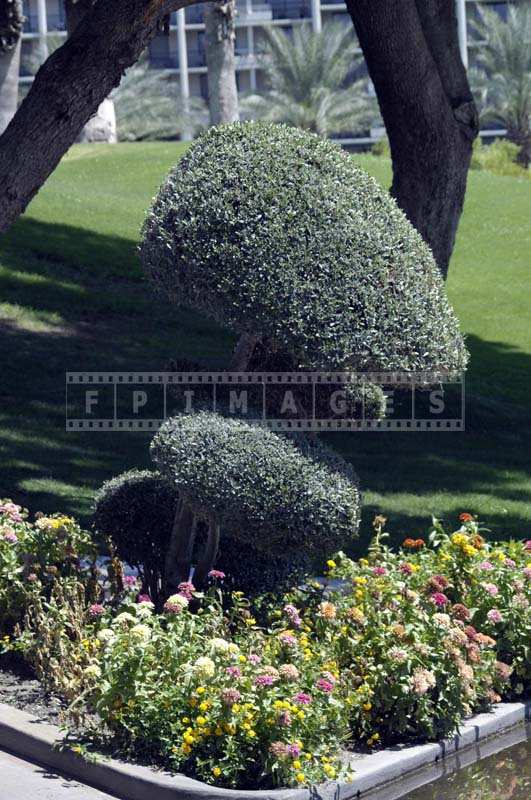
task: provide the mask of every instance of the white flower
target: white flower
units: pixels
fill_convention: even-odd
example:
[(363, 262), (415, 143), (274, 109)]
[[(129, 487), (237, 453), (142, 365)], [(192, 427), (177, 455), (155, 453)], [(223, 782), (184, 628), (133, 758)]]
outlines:
[(131, 624), (135, 624), (136, 620), (134, 616), (127, 612), (119, 613), (113, 621), (112, 625), (118, 625), (125, 626)]
[(449, 615), (445, 613), (435, 613), (432, 618), (436, 622), (442, 626), (442, 627), (449, 628), (451, 627), (452, 623), (451, 619)]
[(212, 650), (215, 652), (224, 653), (228, 653), (230, 648), (230, 644), (225, 639), (219, 638), (213, 638), (211, 641)]
[(152, 616), (154, 607), (153, 603), (144, 602), (137, 605), (136, 610), (136, 614), (137, 618), (141, 619), (146, 619)]
[(142, 642), (147, 642), (151, 637), (151, 630), (148, 625), (142, 624), (136, 624), (130, 630), (130, 637)]
[(207, 657), (201, 657), (196, 660), (194, 666), (195, 670), (202, 675), (206, 677), (212, 677), (215, 672), (215, 664), (211, 658)]
[(104, 644), (109, 644), (115, 641), (116, 636), (113, 630), (109, 628), (104, 628), (97, 632), (97, 639)]
[(88, 678), (94, 678), (96, 679), (101, 677), (101, 671), (100, 667), (96, 664), (91, 664), (84, 669), (84, 675)]

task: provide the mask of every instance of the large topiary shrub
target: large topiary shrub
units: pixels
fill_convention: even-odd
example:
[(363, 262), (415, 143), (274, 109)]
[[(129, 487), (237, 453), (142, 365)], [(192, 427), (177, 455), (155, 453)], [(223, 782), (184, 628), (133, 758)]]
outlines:
[(333, 551), (341, 547), (356, 532), (359, 519), (359, 492), (349, 468), (341, 458), (327, 450), (316, 440), (292, 440), (239, 420), (225, 418), (211, 412), (202, 412), (194, 415), (182, 415), (167, 420), (151, 442), (151, 455), (158, 468), (172, 481), (196, 514), (214, 518), (223, 526), (229, 526), (234, 536), (253, 543), (259, 551), (283, 553), (299, 549)]
[[(178, 506), (179, 495), (174, 483), (156, 471), (131, 470), (107, 481), (95, 495), (93, 521), (97, 530), (111, 540), (120, 558), (138, 569), (146, 589), (156, 603), (163, 597), (165, 562), (170, 543), (173, 523)], [(249, 596), (287, 589), (306, 575), (310, 566), (309, 558), (302, 552), (278, 556), (256, 550), (251, 544), (234, 538), (229, 527), (223, 533), (215, 563), (216, 567), (226, 573), (226, 583), (234, 589), (242, 591)]]
[[(151, 443), (151, 456), (161, 472), (174, 483), (183, 503), (183, 513), (188, 509), (194, 516), (209, 521), (210, 532), (204, 558), (197, 568), (201, 580), (214, 562), (219, 545), (220, 531), (226, 529), (238, 541), (265, 554), (280, 556), (297, 552), (327, 554), (340, 548), (358, 532), (360, 499), (358, 487), (351, 468), (339, 457), (314, 440), (299, 438), (289, 439), (243, 421), (225, 418), (211, 412), (202, 412), (191, 416), (183, 415), (166, 420)], [(185, 518), (182, 525), (175, 525), (167, 563), (183, 560), (182, 556), (190, 557), (190, 521)]]
[(280, 349), (292, 354), (298, 366), (315, 369), (460, 370), (466, 365), (467, 353), (439, 273), (429, 249), (391, 197), (338, 146), (298, 129), (263, 122), (232, 124), (210, 129), (192, 145), (163, 185), (144, 224), (141, 257), (146, 273), (176, 304), (197, 309), (238, 332), (272, 339)]

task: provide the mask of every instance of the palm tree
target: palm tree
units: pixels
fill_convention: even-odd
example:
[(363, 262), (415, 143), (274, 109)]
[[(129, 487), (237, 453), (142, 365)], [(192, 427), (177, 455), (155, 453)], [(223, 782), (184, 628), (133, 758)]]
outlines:
[(323, 136), (364, 127), (377, 117), (377, 107), (375, 99), (369, 96), (367, 78), (353, 79), (363, 62), (352, 28), (330, 22), (319, 32), (315, 32), (307, 25), (300, 26), (290, 35), (275, 29), (266, 29), (267, 42), (261, 61), (269, 89), (262, 94), (253, 94), (243, 99), (242, 107), (246, 116), (259, 117), (300, 127), (317, 133)]
[(145, 140), (175, 137), (185, 129), (194, 133), (208, 125), (208, 112), (203, 98), (189, 98), (187, 110), (182, 105), (176, 83), (168, 80), (159, 70), (149, 69), (149, 61), (145, 58), (126, 72), (118, 88), (112, 94), (116, 111), (118, 135), (120, 140)]
[(471, 70), (470, 77), (483, 121), (499, 122), (507, 128), (507, 137), (520, 147), (518, 162), (527, 168), (531, 160), (531, 9), (527, 3), (509, 3), (506, 22), (494, 11), (483, 6), (477, 6), (478, 19), (474, 26), (476, 34), (484, 43), (478, 50), (475, 69)]
[(16, 112), (18, 101), (18, 91), (21, 45), (21, 35), (24, 19), (21, 0), (0, 0), (0, 135), (5, 129)]

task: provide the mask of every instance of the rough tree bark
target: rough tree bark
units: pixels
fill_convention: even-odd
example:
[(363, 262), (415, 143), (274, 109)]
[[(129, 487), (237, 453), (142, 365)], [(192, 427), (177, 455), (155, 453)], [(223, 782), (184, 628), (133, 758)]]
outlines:
[(390, 143), (393, 165), (392, 195), (431, 248), (442, 274), (446, 277), (463, 204), (473, 141), (478, 132), (478, 117), (459, 50), (454, 0), (388, 0), (384, 3), (376, 3), (372, 0), (345, 0), (355, 27), (377, 95)]
[(235, 54), (234, 49), (236, 4), (235, 0), (220, 0), (206, 4), (204, 12), (206, 35), (206, 57), (208, 72), (209, 102), (210, 120), (213, 125), (234, 122), (239, 120), (238, 100), (235, 67)]
[(17, 110), (18, 98), (18, 89), (21, 47), (21, 36), (24, 19), (22, 5), (22, 0), (0, 0), (0, 135), (7, 127)]
[(70, 38), (47, 59), (38, 72), (27, 96), (0, 140), (0, 232), (7, 229), (23, 211), (72, 144), (85, 124), (114, 87), (118, 85), (125, 70), (135, 62), (154, 35), (165, 17), (174, 10), (195, 4), (198, 0), (97, 0), (93, 10), (85, 15)]
[[(77, 142), (97, 142), (116, 143), (117, 139), (116, 124), (116, 118), (113, 101), (106, 97), (100, 104), (95, 114), (90, 118), (77, 138)], [(64, 0), (67, 34), (71, 36), (85, 15), (91, 11), (95, 0)]]

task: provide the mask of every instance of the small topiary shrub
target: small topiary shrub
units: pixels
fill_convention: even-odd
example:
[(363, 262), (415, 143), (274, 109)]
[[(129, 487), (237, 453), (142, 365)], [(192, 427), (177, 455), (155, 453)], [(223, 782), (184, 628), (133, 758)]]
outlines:
[[(156, 471), (144, 471), (130, 470), (105, 483), (95, 496), (93, 522), (99, 532), (110, 538), (120, 558), (138, 569), (153, 600), (157, 603), (164, 580), (165, 561), (171, 537), (172, 527), (178, 504), (178, 492), (173, 483)], [(302, 552), (292, 554), (288, 557), (266, 554), (233, 537), (229, 529), (223, 532), (215, 564), (216, 568), (226, 573), (226, 583), (235, 590), (243, 591), (249, 596), (286, 589), (300, 581), (308, 572), (310, 565), (308, 557)]]
[(212, 520), (245, 544), (265, 553), (284, 555), (289, 552), (303, 551), (309, 556), (313, 553), (329, 553), (341, 547), (356, 534), (359, 522), (360, 495), (352, 471), (340, 457), (324, 448), (318, 441), (291, 440), (253, 425), (207, 412), (202, 412), (192, 416), (178, 416), (166, 421), (151, 443), (151, 456), (163, 474), (173, 481), (180, 494), (198, 516)]
[(158, 472), (131, 470), (107, 481), (95, 495), (93, 521), (94, 525), (99, 532), (110, 538), (120, 558), (139, 570), (144, 583), (154, 600), (158, 595), (164, 562), (178, 501), (178, 496), (172, 483)]
[(166, 180), (144, 224), (141, 257), (146, 273), (176, 304), (197, 309), (232, 329), (273, 340), (280, 350), (293, 354), (297, 366), (314, 369), (342, 368), (400, 370), (463, 369), (468, 357), (456, 320), (445, 293), (443, 282), (427, 245), (386, 191), (354, 164), (354, 159), (332, 143), (298, 129), (262, 122), (226, 125), (210, 129), (193, 144)]

